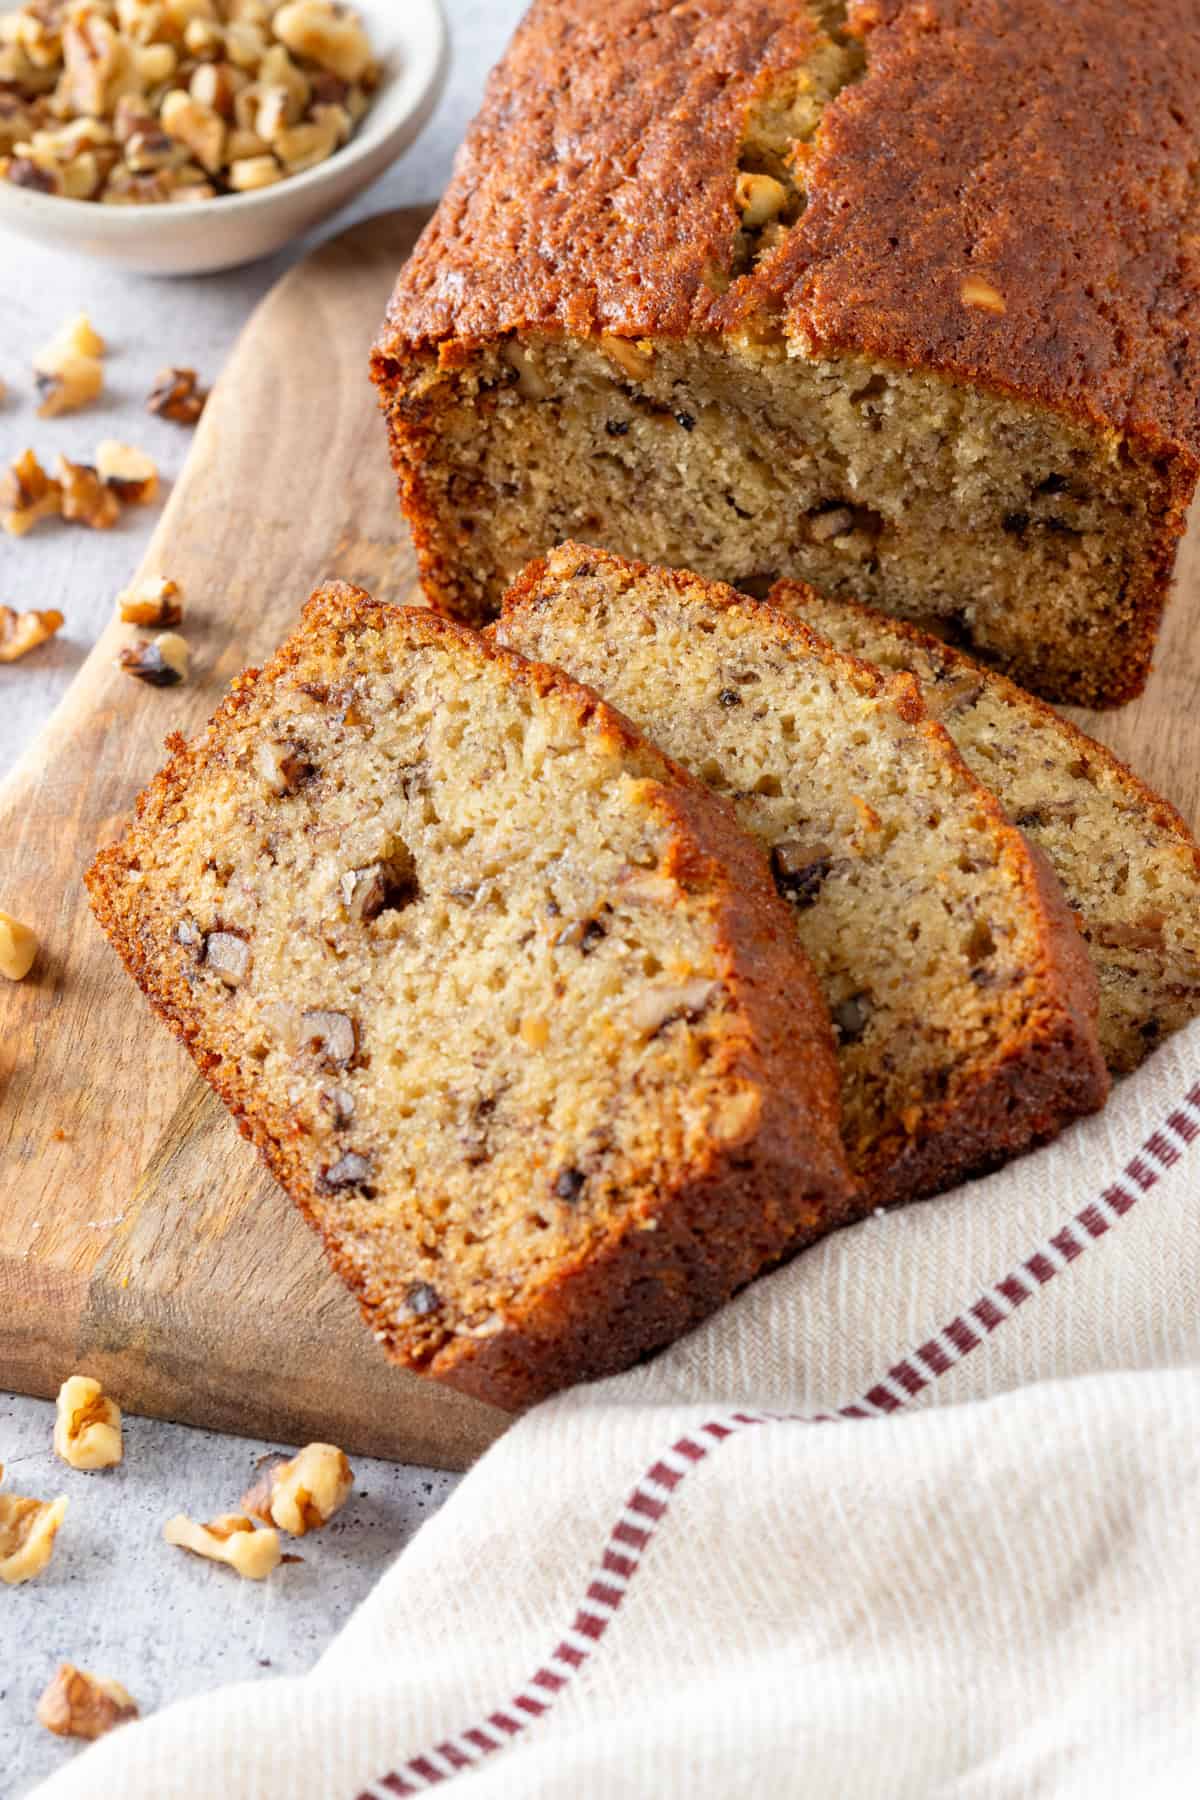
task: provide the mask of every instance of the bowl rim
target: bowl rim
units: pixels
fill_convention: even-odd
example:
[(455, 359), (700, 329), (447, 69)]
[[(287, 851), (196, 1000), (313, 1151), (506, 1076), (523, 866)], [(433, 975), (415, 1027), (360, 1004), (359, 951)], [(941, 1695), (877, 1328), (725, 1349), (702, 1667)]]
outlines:
[(19, 210), (51, 229), (56, 218), (63, 229), (89, 221), (91, 228), (114, 236), (139, 234), (152, 224), (230, 220), (270, 206), (285, 197), (296, 200), (355, 168), (421, 117), (423, 107), (437, 100), (448, 61), (449, 35), (441, 0), (404, 0), (403, 9), (356, 0), (366, 14), (369, 28), (381, 16), (395, 27), (381, 53), (382, 78), (358, 129), (345, 145), (316, 166), (264, 188), (201, 202), (164, 202), (148, 206), (104, 206), (97, 202), (41, 193), (0, 179), (0, 212)]

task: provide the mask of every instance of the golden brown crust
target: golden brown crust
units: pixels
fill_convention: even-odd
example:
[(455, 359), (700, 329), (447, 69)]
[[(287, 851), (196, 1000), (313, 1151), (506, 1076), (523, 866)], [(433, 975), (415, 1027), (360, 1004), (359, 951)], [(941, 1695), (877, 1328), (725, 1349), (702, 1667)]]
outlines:
[(764, 636), (787, 639), (837, 673), (853, 669), (864, 693), (886, 694), (899, 715), (919, 730), (962, 785), (973, 792), (975, 808), (989, 821), (993, 850), (1036, 925), (1035, 988), (1040, 1000), (1009, 1039), (976, 1058), (943, 1107), (926, 1110), (916, 1134), (898, 1130), (882, 1140), (859, 1170), (866, 1205), (889, 1206), (936, 1193), (955, 1181), (980, 1174), (1058, 1133), (1067, 1123), (1104, 1105), (1111, 1084), (1097, 1036), (1099, 993), (1096, 973), (1050, 864), (1013, 825), (993, 794), (975, 776), (944, 727), (929, 716), (918, 682), (904, 671), (885, 676), (871, 664), (834, 647), (801, 619), (685, 571), (655, 569), (589, 546), (568, 544), (530, 566), (507, 593), (499, 629), (547, 601), (553, 582), (593, 562), (630, 581), (650, 577), (685, 600), (754, 617)]
[[(1101, 666), (1081, 671), (1069, 697), (1083, 704), (1122, 704), (1142, 691), (1200, 463), (1200, 369), (1194, 245), (1200, 240), (1200, 190), (1195, 177), (1200, 40), (1188, 0), (1147, 0), (1138, 8), (1097, 0), (851, 0), (848, 9), (796, 0), (697, 0), (685, 9), (663, 0), (536, 0), (486, 94), (443, 202), (397, 285), (373, 364), (391, 415), (392, 451), (431, 600), (454, 610), (466, 603), (438, 507), (421, 480), (422, 437), (437, 427), (403, 402), (429, 361), (455, 367), (477, 346), (522, 333), (717, 340), (769, 326), (814, 357), (852, 356), (985, 389), (1081, 424), (1146, 466), (1149, 509), (1136, 566), (1123, 582)], [(816, 13), (865, 45), (866, 71), (831, 101), (803, 164), (808, 206), (777, 248), (739, 275), (735, 174), (750, 105), (814, 52)], [(1000, 297), (1001, 309), (963, 303), (964, 281), (980, 281)]]
[[(1197, 310), (1190, 250), (1200, 213), (1194, 170), (1200, 45), (1186, 0), (1147, 0), (1138, 8), (1087, 0), (851, 0), (846, 29), (866, 42), (867, 71), (828, 108), (804, 176), (810, 204), (779, 250), (720, 292), (733, 267), (739, 225), (732, 184), (748, 105), (776, 78), (808, 59), (818, 32), (803, 0), (696, 0), (685, 9), (661, 0), (536, 0), (486, 94), (441, 207), (399, 282), (378, 348), (382, 357), (536, 330), (645, 336), (722, 335), (767, 310), (814, 354), (848, 351), (989, 386), (1141, 442), (1148, 453), (1182, 457), (1193, 481), (1200, 452), (1200, 366), (1189, 341)], [(977, 273), (1004, 297), (1004, 314), (962, 304), (962, 280)]]
[[(763, 1267), (849, 1217), (852, 1186), (838, 1137), (838, 1081), (829, 1019), (758, 848), (743, 837), (730, 811), (645, 743), (620, 716), (558, 672), (528, 663), (448, 620), (376, 604), (358, 590), (335, 583), (312, 597), (299, 629), (265, 669), (239, 676), (206, 732), (192, 744), (170, 739), (171, 759), (139, 798), (134, 826), (121, 844), (101, 852), (86, 876), (94, 912), (138, 985), (178, 1037), (309, 1221), (322, 1235), (331, 1260), (358, 1297), (367, 1318), (393, 1357), (496, 1404), (519, 1408), (570, 1381), (612, 1372), (662, 1345), (710, 1311)], [(739, 1025), (721, 1040), (712, 1077), (718, 1089), (756, 1097), (739, 1136), (711, 1142), (703, 1163), (678, 1170), (674, 1190), (632, 1193), (621, 1225), (592, 1257), (582, 1254), (519, 1304), (502, 1332), (490, 1338), (453, 1337), (433, 1357), (398, 1324), (386, 1265), (373, 1276), (348, 1255), (300, 1132), (239, 1069), (235, 1045), (217, 1042), (178, 963), (167, 958), (126, 879), (143, 845), (184, 805), (192, 779), (221, 751), (228, 732), (262, 685), (277, 682), (300, 663), (311, 640), (321, 632), (393, 626), (401, 616), (411, 630), (501, 664), (511, 680), (566, 699), (582, 726), (622, 745), (652, 807), (671, 822), (674, 871), (682, 885), (717, 891), (718, 953)]]

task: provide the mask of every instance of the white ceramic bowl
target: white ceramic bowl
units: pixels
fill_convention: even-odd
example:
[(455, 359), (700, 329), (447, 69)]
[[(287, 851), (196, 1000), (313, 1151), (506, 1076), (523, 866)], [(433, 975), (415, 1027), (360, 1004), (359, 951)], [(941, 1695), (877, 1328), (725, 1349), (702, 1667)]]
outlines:
[(320, 165), (262, 190), (202, 202), (141, 207), (108, 206), (41, 194), (0, 180), (0, 227), (46, 245), (100, 259), (143, 274), (180, 275), (230, 268), (274, 252), (342, 207), (387, 169), (419, 135), (439, 99), (448, 61), (447, 34), (439, 0), (355, 0), (383, 69), (383, 78), (363, 121), (349, 143)]

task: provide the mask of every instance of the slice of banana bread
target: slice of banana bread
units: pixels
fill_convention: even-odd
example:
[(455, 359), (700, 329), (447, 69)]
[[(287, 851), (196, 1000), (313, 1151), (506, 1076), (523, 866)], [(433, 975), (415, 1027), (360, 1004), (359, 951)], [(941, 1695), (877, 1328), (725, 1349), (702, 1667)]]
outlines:
[(1191, 0), (535, 0), (488, 90), (435, 218), (400, 277), (373, 359), (396, 471), (431, 602), (477, 620), (491, 615), (523, 564), (570, 537), (763, 592), (776, 577), (798, 577), (930, 625), (1053, 699), (1116, 704), (1142, 688), (1200, 462), (1200, 294), (1194, 248), (1200, 235), (1200, 38)]
[(925, 711), (916, 682), (901, 674), (888, 679), (761, 603), (685, 574), (652, 570), (578, 545), (566, 545), (528, 571), (508, 596), (496, 632), (498, 641), (587, 682), (735, 805), (743, 824), (769, 847), (777, 888), (792, 903), (798, 934), (823, 983), (839, 1039), (847, 1150), (871, 1204), (890, 1204), (928, 1194), (1040, 1141), (1105, 1099), (1108, 1081), (1095, 1033), (1096, 979), (1054, 879)]
[(1097, 968), (1100, 986), (1099, 1035), (1109, 1067), (1117, 1074), (1132, 1071), (1159, 1042), (1200, 1014), (1200, 851), (1181, 817), (1108, 750), (1024, 690), (928, 634), (859, 604), (826, 597), (801, 583), (781, 583), (770, 593), (771, 604), (813, 627), (841, 649), (887, 670), (906, 670), (919, 681), (929, 712), (945, 726), (971, 768), (990, 786), (1022, 832), (1051, 860)]
[(378, 606), (359, 591), (335, 585), (313, 597), (297, 630), (263, 672), (247, 672), (195, 744), (176, 740), (122, 844), (101, 854), (87, 877), (97, 916), (133, 975), (315, 1226), (381, 1340), (398, 1360), (503, 1406), (521, 1406), (570, 1381), (617, 1370), (694, 1324), (768, 1263), (844, 1218), (852, 1188), (838, 1132), (837, 1070), (829, 1018), (759, 846), (742, 834), (732, 813), (583, 689), (429, 613)]

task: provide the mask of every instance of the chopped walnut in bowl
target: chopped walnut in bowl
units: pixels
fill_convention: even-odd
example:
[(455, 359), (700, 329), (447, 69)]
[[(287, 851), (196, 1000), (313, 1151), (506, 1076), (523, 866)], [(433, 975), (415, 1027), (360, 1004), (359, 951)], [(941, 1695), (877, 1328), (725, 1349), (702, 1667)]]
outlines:
[[(0, 12), (0, 222), (36, 240), (145, 273), (183, 274), (227, 268), (270, 253), (320, 223), (377, 178), (418, 135), (433, 110), (446, 69), (446, 32), (438, 0), (354, 0), (101, 0), (29, 0), (15, 11)], [(39, 29), (38, 61), (23, 38)]]
[(269, 165), (273, 182), (297, 174), (332, 155), (346, 143), (367, 112), (381, 75), (366, 28), (355, 12), (333, 0), (288, 0), (282, 5), (229, 0), (89, 0), (35, 1), (0, 17), (0, 82), (8, 104), (0, 123), (5, 145), (0, 172), (10, 183), (49, 195), (124, 207), (214, 199), (241, 186), (235, 171), (250, 160)]

